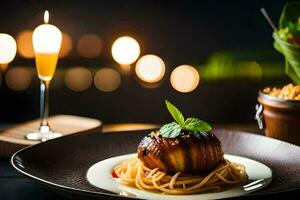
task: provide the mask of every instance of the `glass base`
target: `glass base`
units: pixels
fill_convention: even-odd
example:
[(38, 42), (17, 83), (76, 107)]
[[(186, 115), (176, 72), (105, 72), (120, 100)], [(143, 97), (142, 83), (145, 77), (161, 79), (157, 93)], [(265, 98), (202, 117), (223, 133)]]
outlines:
[(63, 135), (61, 133), (53, 132), (50, 130), (49, 126), (41, 126), (39, 131), (31, 133), (29, 133), (26, 135), (26, 139), (28, 140), (39, 141), (45, 141), (60, 137), (61, 136)]

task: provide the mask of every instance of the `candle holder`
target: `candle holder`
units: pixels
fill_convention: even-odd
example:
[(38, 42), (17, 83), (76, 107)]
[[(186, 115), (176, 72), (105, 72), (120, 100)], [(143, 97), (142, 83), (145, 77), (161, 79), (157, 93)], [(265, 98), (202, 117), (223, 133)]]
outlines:
[(36, 69), (37, 67), (38, 76), (40, 80), (40, 117), (41, 123), (38, 131), (31, 133), (26, 134), (26, 139), (31, 140), (37, 140), (44, 141), (55, 138), (59, 137), (63, 134), (53, 132), (50, 127), (48, 122), (49, 108), (49, 84), (53, 77), (55, 72), (58, 59), (58, 55), (61, 45), (62, 38), (62, 34), (60, 30), (54, 25), (48, 24), (49, 18), (49, 12), (45, 10), (44, 19), (45, 24), (40, 25), (34, 30), (32, 38), (33, 40), (33, 46), (35, 53)]

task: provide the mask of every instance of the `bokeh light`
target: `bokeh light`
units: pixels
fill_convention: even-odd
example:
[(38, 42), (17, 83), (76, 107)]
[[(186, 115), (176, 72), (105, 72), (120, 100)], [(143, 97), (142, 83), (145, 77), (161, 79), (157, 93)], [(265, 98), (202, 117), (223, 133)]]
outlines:
[(65, 79), (65, 83), (67, 87), (73, 91), (80, 92), (84, 91), (89, 88), (92, 83), (93, 77), (92, 78), (92, 73), (87, 69), (83, 67), (73, 67), (66, 72)]
[(138, 77), (143, 81), (150, 83), (154, 83), (160, 81), (163, 77), (165, 73), (165, 64), (161, 58), (155, 55), (147, 55), (143, 56), (137, 61), (135, 71)]
[(34, 33), (30, 30), (23, 30), (18, 34), (16, 39), (17, 41), (18, 51), (19, 55), (25, 58), (34, 58), (34, 53), (32, 41), (32, 33)]
[(17, 48), (16, 42), (14, 38), (13, 37), (9, 35), (4, 33), (0, 33), (0, 64), (7, 64), (11, 62), (14, 58), (16, 54)]
[(193, 66), (187, 65), (182, 65), (177, 67), (172, 71), (170, 79), (172, 87), (176, 90), (180, 92), (186, 93), (195, 90), (198, 85), (199, 85), (200, 77), (198, 72)]
[(28, 89), (32, 81), (34, 75), (34, 71), (33, 68), (24, 66), (19, 66), (9, 69), (5, 75), (5, 81), (8, 87), (13, 90), (16, 91), (22, 91)]
[(92, 33), (88, 33), (81, 36), (78, 42), (77, 47), (78, 54), (86, 58), (95, 58), (99, 56), (101, 54), (103, 46), (103, 43), (100, 37), (96, 34)]
[(121, 82), (121, 76), (119, 72), (114, 69), (110, 68), (103, 68), (99, 70), (98, 70), (94, 78), (94, 83), (97, 89), (98, 89), (105, 92), (111, 92), (115, 90), (120, 86)]
[(237, 64), (236, 68), (237, 74), (238, 72), (237, 76), (248, 78), (257, 79), (261, 79), (262, 75), (262, 70), (260, 65), (255, 61), (242, 61)]
[(62, 41), (61, 48), (59, 53), (59, 57), (62, 58), (66, 57), (67, 56), (68, 56), (72, 49), (73, 45), (72, 39), (70, 35), (67, 33), (63, 32), (62, 35)]
[(140, 54), (140, 47), (138, 43), (134, 38), (128, 36), (124, 36), (119, 38), (113, 43), (111, 51), (113, 57), (116, 62), (122, 65), (129, 65), (135, 62), (138, 58)]

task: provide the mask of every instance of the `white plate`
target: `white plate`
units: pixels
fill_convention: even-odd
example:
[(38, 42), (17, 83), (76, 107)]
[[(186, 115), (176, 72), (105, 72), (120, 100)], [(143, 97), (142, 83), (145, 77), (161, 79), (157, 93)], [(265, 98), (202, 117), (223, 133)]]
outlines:
[(87, 173), (87, 179), (89, 183), (96, 187), (119, 194), (124, 196), (128, 196), (136, 198), (144, 199), (163, 200), (185, 200), (218, 199), (239, 196), (247, 194), (251, 192), (256, 191), (265, 187), (271, 182), (272, 178), (272, 172), (270, 168), (263, 164), (259, 162), (246, 158), (238, 156), (230, 155), (225, 154), (225, 158), (233, 162), (236, 162), (244, 165), (250, 181), (247, 185), (235, 187), (229, 190), (221, 192), (208, 193), (187, 195), (171, 195), (155, 193), (150, 192), (122, 185), (115, 180), (112, 176), (112, 172), (114, 167), (123, 161), (138, 155), (136, 154), (128, 154), (126, 155), (118, 156), (103, 160), (97, 163), (90, 167)]

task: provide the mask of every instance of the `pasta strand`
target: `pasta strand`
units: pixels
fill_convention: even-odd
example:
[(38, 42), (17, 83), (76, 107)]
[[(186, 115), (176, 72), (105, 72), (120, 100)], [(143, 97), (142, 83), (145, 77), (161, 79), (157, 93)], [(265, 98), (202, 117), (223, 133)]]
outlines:
[(240, 185), (246, 182), (248, 178), (247, 174), (243, 165), (236, 163), (232, 163), (227, 160), (207, 175), (198, 176), (183, 174), (179, 172), (173, 175), (166, 174), (165, 172), (159, 170), (158, 168), (152, 169), (147, 168), (138, 158), (132, 158), (121, 163), (114, 168), (114, 171), (119, 178), (119, 181), (123, 184), (141, 189), (142, 190), (147, 190), (156, 192), (160, 192), (166, 194), (175, 194), (179, 195), (192, 194), (210, 191), (219, 192), (230, 186)]

